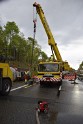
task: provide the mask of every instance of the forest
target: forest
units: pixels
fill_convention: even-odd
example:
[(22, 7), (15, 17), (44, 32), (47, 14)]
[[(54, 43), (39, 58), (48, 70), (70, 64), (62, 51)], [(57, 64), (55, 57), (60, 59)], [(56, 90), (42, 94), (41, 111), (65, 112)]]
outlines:
[(14, 22), (7, 22), (6, 25), (2, 26), (0, 26), (0, 62), (5, 62), (9, 63), (10, 66), (15, 67), (27, 68), (31, 66), (36, 67), (38, 63), (40, 55), (41, 57), (42, 55), (42, 59), (45, 60), (48, 58), (48, 57), (45, 52), (41, 50), (41, 46), (38, 43), (36, 39), (35, 41), (32, 37), (28, 36), (28, 38), (25, 38), (24, 34), (22, 33), (24, 32), (20, 32), (20, 30), (16, 23)]

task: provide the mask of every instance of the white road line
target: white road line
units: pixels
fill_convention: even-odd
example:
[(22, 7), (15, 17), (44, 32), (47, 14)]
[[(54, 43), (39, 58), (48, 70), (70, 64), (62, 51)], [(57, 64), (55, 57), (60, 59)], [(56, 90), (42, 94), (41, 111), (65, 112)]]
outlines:
[(38, 110), (36, 110), (36, 118), (37, 124), (40, 124), (40, 122), (38, 114)]
[(10, 90), (12, 91), (16, 91), (14, 90), (20, 89), (29, 85), (27, 84), (13, 89)]
[(60, 86), (59, 89), (60, 92), (62, 87), (62, 86)]

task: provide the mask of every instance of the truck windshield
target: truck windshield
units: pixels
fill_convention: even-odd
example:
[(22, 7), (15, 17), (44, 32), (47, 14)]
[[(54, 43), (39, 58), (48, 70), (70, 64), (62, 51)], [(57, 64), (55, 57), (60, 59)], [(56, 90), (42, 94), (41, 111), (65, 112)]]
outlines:
[(47, 63), (45, 64), (39, 64), (38, 69), (39, 72), (58, 72), (59, 70), (59, 64), (55, 63), (48, 63), (50, 64)]

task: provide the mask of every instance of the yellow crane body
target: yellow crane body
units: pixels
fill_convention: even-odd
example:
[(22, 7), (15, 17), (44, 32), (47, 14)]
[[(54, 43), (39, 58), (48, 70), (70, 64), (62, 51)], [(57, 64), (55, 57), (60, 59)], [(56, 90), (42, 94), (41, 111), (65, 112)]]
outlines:
[[(68, 63), (68, 62), (63, 61), (60, 53), (58, 49), (57, 44), (55, 41), (52, 33), (46, 19), (42, 8), (40, 4), (37, 4), (36, 1), (33, 5), (33, 7), (35, 7), (38, 14), (42, 23), (48, 38), (48, 43), (51, 47), (52, 52), (53, 56), (55, 55), (57, 60), (55, 61), (57, 62), (51, 61), (51, 64), (50, 61), (45, 63), (46, 62), (39, 63), (38, 70), (38, 76), (40, 79), (40, 84), (47, 82), (48, 82), (47, 80), (49, 79), (49, 83), (52, 79), (53, 82), (59, 82), (61, 85), (62, 79), (62, 71), (70, 71), (70, 67)], [(48, 67), (49, 69), (49, 71), (45, 69)], [(54, 67), (54, 68), (52, 71), (51, 69)], [(57, 69), (57, 70), (55, 69), (56, 67)]]
[(70, 64), (69, 66), (68, 62), (64, 61), (63, 60), (57, 46), (57, 43), (56, 43), (52, 33), (46, 19), (42, 8), (40, 4), (37, 4), (36, 2), (32, 5), (37, 8), (36, 9), (36, 10), (39, 16), (44, 28), (48, 38), (48, 43), (51, 47), (55, 55), (58, 62), (62, 62), (63, 70), (66, 71), (70, 71), (71, 69)]

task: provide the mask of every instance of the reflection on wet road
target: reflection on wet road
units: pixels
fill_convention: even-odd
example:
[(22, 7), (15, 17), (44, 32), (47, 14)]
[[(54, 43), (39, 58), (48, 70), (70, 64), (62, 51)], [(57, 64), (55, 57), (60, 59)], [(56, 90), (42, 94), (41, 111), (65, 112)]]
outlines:
[(39, 100), (43, 100), (48, 102), (49, 104), (49, 110), (48, 114), (41, 113), (39, 116), (39, 117), (41, 124), (73, 124), (71, 123), (79, 124), (77, 123), (82, 124), (83, 122), (83, 83), (77, 80), (78, 84), (75, 85), (70, 82), (66, 81), (63, 81), (63, 83), (59, 96), (57, 96), (58, 91), (58, 87), (40, 87), (40, 85), (39, 84), (33, 85), (29, 87), (24, 87), (15, 91), (11, 92), (9, 96), (5, 97), (0, 96), (0, 124), (36, 124), (35, 112), (36, 112), (35, 108), (37, 107), (37, 103)]

